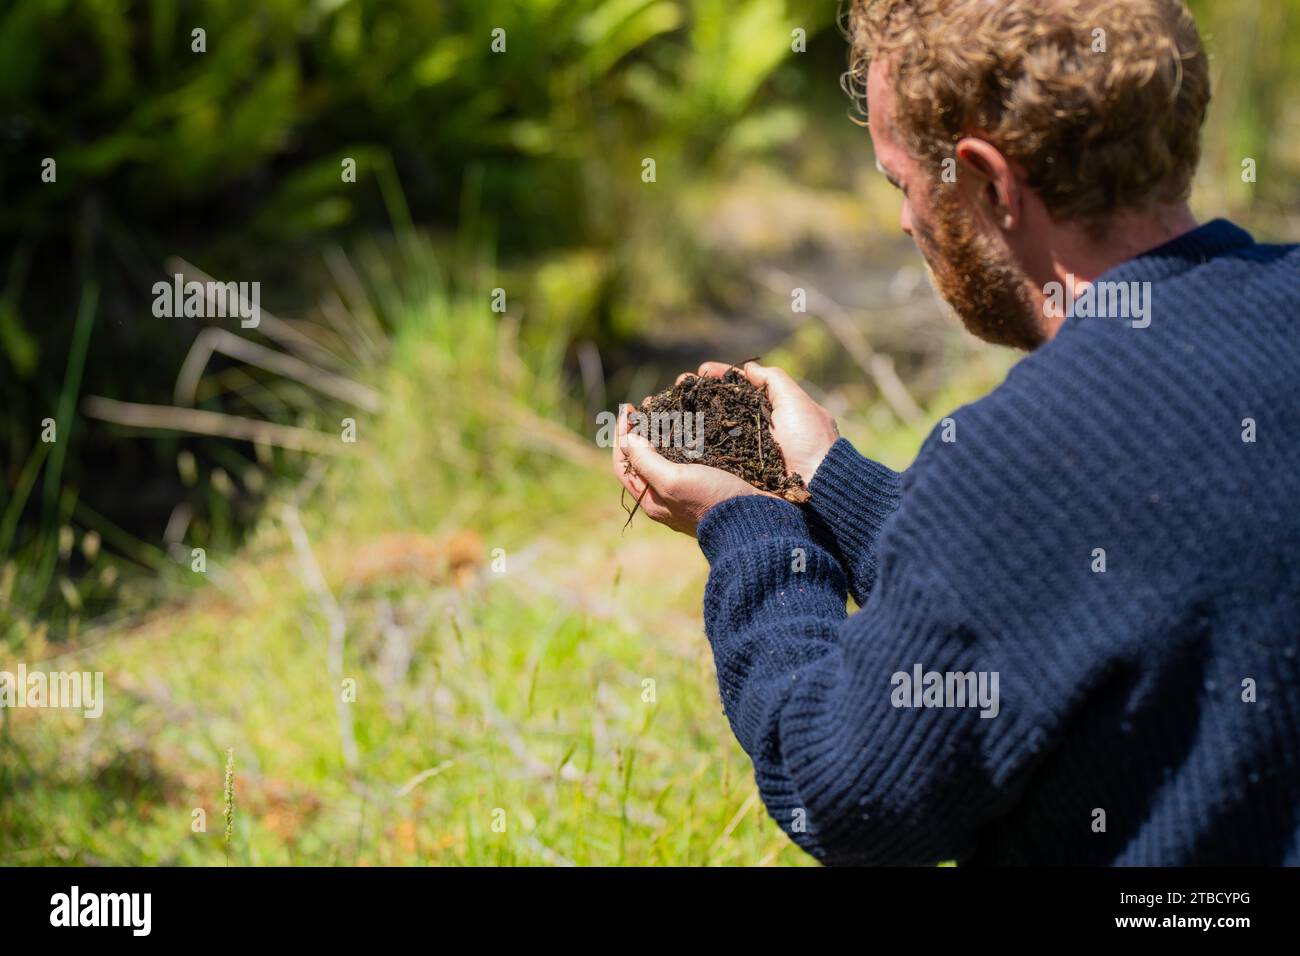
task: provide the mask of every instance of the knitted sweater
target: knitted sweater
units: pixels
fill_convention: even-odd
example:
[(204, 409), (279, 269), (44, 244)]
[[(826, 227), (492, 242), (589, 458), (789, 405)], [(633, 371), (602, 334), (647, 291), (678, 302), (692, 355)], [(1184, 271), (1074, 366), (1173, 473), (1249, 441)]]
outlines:
[[(826, 864), (1228, 864), (1300, 864), (1300, 247), (1262, 245), (1227, 221), (1216, 220), (1113, 269), (1097, 283), (1149, 283), (1149, 323), (1071, 313), (1054, 339), (1020, 361), (999, 388), (935, 426), (910, 468), (900, 474), (861, 456), (841, 438), (809, 483), (813, 501), (802, 509), (772, 497), (744, 496), (718, 504), (699, 523), (699, 543), (710, 565), (704, 618), (727, 718), (750, 758), (767, 811), (795, 842)], [(846, 613), (846, 590), (861, 609)]]

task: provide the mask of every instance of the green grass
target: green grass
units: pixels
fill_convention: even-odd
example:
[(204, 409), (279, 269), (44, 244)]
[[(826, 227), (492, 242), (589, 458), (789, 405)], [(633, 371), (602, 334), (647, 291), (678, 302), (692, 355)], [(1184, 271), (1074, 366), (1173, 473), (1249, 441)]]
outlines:
[[(371, 382), (385, 398), (379, 415), (357, 417), (357, 443), (302, 484), (276, 491), (242, 551), (208, 555), (208, 575), (144, 619), (84, 629), (72, 644), (46, 645), (38, 631), (19, 648), (0, 647), (0, 667), (12, 668), (18, 653), (31, 669), (103, 670), (107, 703), (99, 721), (54, 710), (6, 710), (0, 736), (0, 864), (362, 865), (608, 864), (759, 865), (811, 864), (765, 814), (750, 769), (722, 714), (699, 609), (706, 566), (694, 543), (639, 518), (627, 532), (605, 453), (561, 424), (568, 415), (556, 363), (521, 363), (483, 297), (455, 302), (427, 285), (415, 305), (395, 296), (391, 358)], [(844, 431), (901, 467), (924, 436), (913, 429), (872, 435), (848, 421)], [(224, 792), (227, 750), (236, 763), (234, 832), (226, 853)], [(446, 541), (458, 534), (475, 561), (459, 575), (439, 563)], [(359, 571), (375, 555), (416, 558), (413, 575)], [(330, 661), (331, 622), (342, 621), (342, 660)], [(355, 702), (339, 700), (346, 680), (355, 681)], [(207, 817), (204, 832), (193, 831), (198, 809)]]

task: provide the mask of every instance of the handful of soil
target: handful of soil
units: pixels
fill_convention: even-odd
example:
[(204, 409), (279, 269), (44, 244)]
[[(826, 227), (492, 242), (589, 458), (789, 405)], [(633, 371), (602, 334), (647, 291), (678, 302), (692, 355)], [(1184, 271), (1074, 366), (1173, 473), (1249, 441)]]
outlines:
[(761, 490), (767, 491), (797, 505), (811, 500), (801, 475), (789, 473), (782, 454), (773, 436), (771, 422), (772, 406), (765, 389), (754, 386), (739, 369), (732, 367), (720, 378), (691, 375), (649, 399), (636, 410), (642, 415), (642, 428), (658, 426), (658, 441), (642, 432), (665, 458), (673, 462), (713, 466), (733, 474)]

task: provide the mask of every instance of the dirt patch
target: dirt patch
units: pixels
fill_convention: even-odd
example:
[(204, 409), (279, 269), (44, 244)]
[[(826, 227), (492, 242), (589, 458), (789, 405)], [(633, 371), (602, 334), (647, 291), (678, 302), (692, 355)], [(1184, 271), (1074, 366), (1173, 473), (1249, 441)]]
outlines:
[(347, 584), (365, 587), (374, 584), (388, 584), (398, 579), (410, 579), (438, 585), (451, 580), (464, 585), (482, 563), (486, 549), (480, 536), (470, 529), (461, 529), (439, 541), (415, 532), (390, 533), (360, 544), (351, 558), (347, 574)]

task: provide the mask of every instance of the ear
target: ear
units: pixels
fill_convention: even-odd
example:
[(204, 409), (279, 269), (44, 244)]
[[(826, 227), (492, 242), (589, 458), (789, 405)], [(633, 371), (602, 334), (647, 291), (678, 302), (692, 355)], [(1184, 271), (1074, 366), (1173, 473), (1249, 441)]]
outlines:
[(986, 215), (992, 225), (1004, 231), (1011, 231), (1018, 227), (1021, 218), (1022, 190), (1011, 163), (997, 147), (985, 140), (975, 137), (964, 137), (957, 144), (955, 152), (959, 165), (958, 181), (968, 202)]

